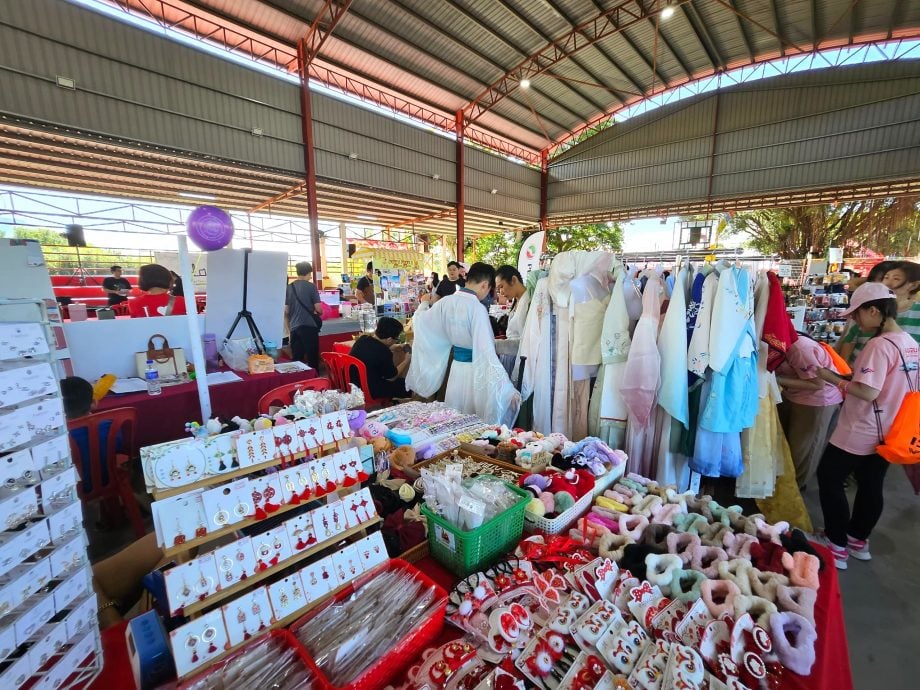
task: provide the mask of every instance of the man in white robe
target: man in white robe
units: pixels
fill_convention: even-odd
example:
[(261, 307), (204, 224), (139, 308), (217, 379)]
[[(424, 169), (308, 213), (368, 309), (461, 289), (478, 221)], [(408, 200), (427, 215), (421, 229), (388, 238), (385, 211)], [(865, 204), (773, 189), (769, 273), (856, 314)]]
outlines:
[(510, 300), (514, 300), (514, 306), (508, 321), (504, 340), (496, 340), (495, 345), (500, 361), (512, 378), (512, 382), (518, 381), (520, 374), (518, 363), (519, 348), (524, 329), (530, 302), (530, 295), (518, 270), (511, 265), (502, 265), (496, 271), (495, 283), (496, 291)]
[(445, 397), (445, 404), (466, 413), (475, 414), (489, 424), (512, 424), (518, 413), (521, 399), (496, 354), (493, 333), (487, 312), (480, 302), (492, 289), (495, 279), (495, 269), (487, 264), (477, 262), (468, 269), (466, 285), (455, 293), (430, 306), (425, 298), (413, 319), (413, 357), (406, 380), (407, 388), (424, 397), (433, 396), (443, 383), (453, 346), (454, 358), (450, 371)]

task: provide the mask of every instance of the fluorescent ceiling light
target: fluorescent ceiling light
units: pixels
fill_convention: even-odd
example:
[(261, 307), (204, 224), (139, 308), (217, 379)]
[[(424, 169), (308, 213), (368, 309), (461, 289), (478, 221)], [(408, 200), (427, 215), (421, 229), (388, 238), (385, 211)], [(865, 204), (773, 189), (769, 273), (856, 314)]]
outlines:
[(183, 192), (178, 193), (179, 196), (186, 198), (204, 200), (208, 201), (212, 201), (216, 200), (216, 197), (212, 195), (190, 192)]
[(531, 83), (529, 79), (525, 78), (520, 81), (520, 87), (524, 89), (526, 89), (530, 87)]
[(374, 216), (368, 215), (357, 215), (356, 218), (362, 220), (370, 221), (374, 221), (378, 219)]
[(676, 9), (672, 5), (668, 4), (661, 11), (660, 15), (662, 19), (668, 19), (674, 15)]

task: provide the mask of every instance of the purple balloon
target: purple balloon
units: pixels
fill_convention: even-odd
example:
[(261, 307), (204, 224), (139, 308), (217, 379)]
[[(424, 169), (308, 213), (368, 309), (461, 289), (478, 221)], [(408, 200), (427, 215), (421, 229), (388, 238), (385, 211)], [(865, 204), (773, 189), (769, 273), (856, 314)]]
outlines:
[(190, 213), (187, 223), (187, 230), (189, 238), (201, 249), (205, 251), (219, 250), (230, 243), (234, 232), (231, 217), (223, 210), (214, 206), (200, 206)]

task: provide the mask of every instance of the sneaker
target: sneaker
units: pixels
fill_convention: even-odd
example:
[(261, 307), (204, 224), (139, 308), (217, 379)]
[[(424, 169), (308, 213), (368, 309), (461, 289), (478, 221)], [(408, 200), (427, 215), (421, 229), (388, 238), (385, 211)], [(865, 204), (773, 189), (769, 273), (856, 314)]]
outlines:
[(848, 539), (847, 550), (856, 560), (867, 561), (871, 560), (871, 556), (869, 551), (868, 540), (858, 540), (848, 535)]
[(810, 540), (827, 548), (831, 551), (834, 559), (835, 565), (838, 570), (846, 570), (849, 553), (846, 547), (842, 547), (835, 544), (828, 539), (823, 531), (812, 535)]

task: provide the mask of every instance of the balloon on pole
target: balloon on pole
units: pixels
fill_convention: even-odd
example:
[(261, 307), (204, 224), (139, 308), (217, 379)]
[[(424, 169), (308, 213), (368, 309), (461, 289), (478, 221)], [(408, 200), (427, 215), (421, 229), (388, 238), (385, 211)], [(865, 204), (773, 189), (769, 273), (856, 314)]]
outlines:
[(218, 207), (205, 205), (198, 207), (190, 214), (187, 223), (187, 230), (188, 236), (196, 246), (205, 251), (213, 251), (226, 247), (230, 242), (234, 233), (232, 221), (228, 213)]

